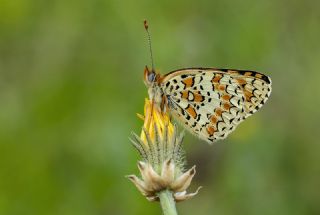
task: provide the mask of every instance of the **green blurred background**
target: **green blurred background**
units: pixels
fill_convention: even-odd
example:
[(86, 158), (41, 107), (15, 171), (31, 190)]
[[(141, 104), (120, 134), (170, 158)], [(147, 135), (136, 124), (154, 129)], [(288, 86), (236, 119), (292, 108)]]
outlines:
[(190, 190), (195, 190), (200, 185), (204, 186), (199, 195), (189, 201), (177, 204), (180, 214), (231, 214), (262, 215), (287, 214), (293, 215), (308, 214), (320, 214), (320, 147), (319, 143), (320, 67), (320, 2), (315, 0), (228, 1), (223, 0), (207, 1), (165, 1), (68, 0), (45, 1), (41, 0), (0, 0), (0, 215), (47, 215), (162, 214), (158, 204), (148, 202), (124, 176), (128, 174), (137, 173), (136, 163), (139, 158), (128, 140), (131, 130), (139, 133), (142, 123), (136, 116), (137, 112), (142, 113), (144, 98), (148, 95), (142, 80), (143, 67), (150, 63), (146, 37), (142, 23), (145, 18), (149, 20), (153, 42), (155, 65), (164, 74), (175, 69), (194, 66), (259, 70), (273, 79), (273, 92), (269, 101), (259, 112), (238, 127), (236, 131), (225, 140), (211, 146), (187, 133), (185, 143), (188, 166), (197, 165), (197, 174)]

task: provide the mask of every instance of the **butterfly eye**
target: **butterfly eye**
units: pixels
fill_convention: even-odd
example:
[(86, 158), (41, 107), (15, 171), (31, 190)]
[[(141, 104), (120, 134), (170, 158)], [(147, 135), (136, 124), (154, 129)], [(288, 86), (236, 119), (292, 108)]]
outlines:
[(156, 73), (152, 72), (148, 74), (148, 81), (150, 82), (154, 82), (155, 78), (155, 74)]

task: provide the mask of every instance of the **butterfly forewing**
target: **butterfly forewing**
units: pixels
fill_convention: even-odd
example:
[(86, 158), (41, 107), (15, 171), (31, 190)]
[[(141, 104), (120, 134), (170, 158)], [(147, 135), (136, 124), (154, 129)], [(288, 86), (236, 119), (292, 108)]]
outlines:
[(170, 111), (185, 127), (198, 136), (208, 142), (213, 142), (219, 139), (223, 139), (242, 121), (261, 107), (269, 97), (271, 90), (271, 80), (266, 76), (257, 72), (233, 70), (226, 70), (206, 68), (193, 68), (178, 70), (165, 75), (161, 81), (161, 87), (165, 95), (168, 99), (168, 104)]

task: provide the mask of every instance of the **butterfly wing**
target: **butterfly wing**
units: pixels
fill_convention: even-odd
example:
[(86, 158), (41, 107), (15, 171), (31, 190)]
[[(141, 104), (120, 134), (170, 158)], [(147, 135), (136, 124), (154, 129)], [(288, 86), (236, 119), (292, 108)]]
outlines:
[(161, 87), (168, 100), (169, 107), (172, 114), (175, 117), (188, 129), (193, 133), (210, 143), (216, 140), (223, 139), (231, 132), (235, 129), (238, 124), (258, 110), (267, 100), (271, 92), (271, 79), (261, 73), (250, 71), (204, 68), (191, 68), (174, 71), (164, 76), (161, 81)]

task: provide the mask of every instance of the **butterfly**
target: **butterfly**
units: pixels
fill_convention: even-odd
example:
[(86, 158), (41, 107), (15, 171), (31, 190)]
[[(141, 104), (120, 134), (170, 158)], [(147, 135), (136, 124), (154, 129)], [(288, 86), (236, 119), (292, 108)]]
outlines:
[(199, 68), (191, 68), (181, 69), (174, 71), (162, 76), (153, 70), (150, 71), (147, 66), (144, 71), (144, 81), (147, 86), (150, 99), (154, 101), (155, 105), (164, 112), (168, 111), (192, 133), (204, 140), (210, 143), (226, 138), (239, 124), (262, 107), (268, 99), (271, 93), (271, 79), (267, 76), (259, 72), (229, 69)]
[(144, 72), (144, 81), (148, 89), (149, 98), (154, 102), (155, 106), (163, 112), (168, 112), (172, 115), (188, 130), (200, 138), (210, 143), (226, 138), (240, 123), (253, 114), (263, 106), (270, 96), (271, 92), (271, 81), (270, 77), (258, 72), (246, 70), (206, 68), (188, 68), (176, 70), (162, 76), (154, 70), (150, 38), (147, 22), (145, 20), (144, 25), (148, 35), (152, 66), (152, 71), (146, 66)]

